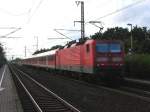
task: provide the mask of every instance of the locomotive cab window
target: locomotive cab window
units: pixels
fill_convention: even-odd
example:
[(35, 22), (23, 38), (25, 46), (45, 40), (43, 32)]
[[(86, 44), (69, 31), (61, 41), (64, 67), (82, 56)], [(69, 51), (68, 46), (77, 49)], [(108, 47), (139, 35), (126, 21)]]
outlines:
[(113, 53), (117, 53), (121, 52), (121, 45), (118, 43), (100, 43), (102, 44), (97, 44), (96, 46), (96, 50), (97, 52), (106, 53), (110, 52)]
[(116, 53), (121, 52), (121, 45), (118, 43), (113, 43), (111, 44), (110, 45), (110, 52)]
[(109, 52), (109, 44), (105, 43), (99, 43), (101, 44), (96, 44), (96, 51), (99, 52), (105, 53)]
[(90, 45), (88, 43), (86, 46), (86, 51), (87, 53), (90, 52)]

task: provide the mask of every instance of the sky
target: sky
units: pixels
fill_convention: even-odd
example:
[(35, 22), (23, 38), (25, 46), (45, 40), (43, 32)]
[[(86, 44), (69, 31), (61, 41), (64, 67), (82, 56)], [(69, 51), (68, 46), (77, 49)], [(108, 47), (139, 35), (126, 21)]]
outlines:
[[(47, 39), (50, 38), (64, 38), (63, 36), (55, 32), (54, 29), (63, 29), (80, 30), (80, 23), (76, 23), (74, 27), (74, 21), (80, 21), (80, 13), (81, 7), (75, 3), (75, 0), (0, 0), (0, 15), (1, 19), (0, 24), (0, 43), (2, 43), (8, 59), (19, 57), (25, 57), (25, 45), (26, 47), (26, 55), (27, 57), (31, 56), (33, 52), (37, 49), (37, 38), (38, 40), (38, 49), (45, 48), (50, 48), (54, 45), (63, 45), (71, 40), (68, 39)], [(101, 21), (103, 26), (105, 30), (112, 27), (118, 26), (128, 28), (127, 24), (130, 23), (134, 25), (150, 27), (150, 13), (149, 15), (150, 10), (149, 3), (150, 5), (150, 0), (84, 0), (85, 27), (85, 36), (89, 36), (99, 31), (100, 30), (87, 22), (92, 21)], [(80, 32), (60, 31), (60, 32), (73, 39), (80, 39)], [(131, 6), (131, 4), (135, 4), (136, 3), (138, 4)], [(113, 12), (118, 12), (116, 13), (110, 14)], [(14, 38), (18, 36), (20, 38)], [(124, 9), (120, 11), (123, 7)], [(1, 38), (4, 36), (6, 38)]]

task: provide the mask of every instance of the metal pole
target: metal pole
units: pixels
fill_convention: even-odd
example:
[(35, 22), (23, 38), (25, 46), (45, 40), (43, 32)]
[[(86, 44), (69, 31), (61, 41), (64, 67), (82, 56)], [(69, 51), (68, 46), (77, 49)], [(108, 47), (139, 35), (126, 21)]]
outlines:
[(133, 40), (132, 27), (132, 23), (131, 25), (131, 52), (133, 49)]
[(14, 55), (12, 55), (12, 61), (14, 59)]
[(25, 58), (26, 56), (26, 45), (25, 47)]
[(132, 28), (132, 24), (126, 24), (131, 27), (131, 35), (130, 40), (131, 44), (130, 42), (131, 47), (130, 45), (131, 49), (131, 53), (133, 50), (133, 39)]
[(33, 37), (36, 38), (36, 50), (38, 50), (38, 36)]
[(81, 38), (84, 38), (85, 36), (85, 28), (84, 24), (85, 26), (84, 15), (84, 1), (76, 1), (77, 7), (80, 3), (81, 5), (81, 21), (74, 21), (74, 26), (75, 24), (75, 22), (80, 22), (81, 24)]
[(85, 2), (81, 1), (81, 38), (84, 38), (85, 34), (84, 36), (84, 3)]
[(37, 51), (38, 49), (38, 36), (37, 38)]

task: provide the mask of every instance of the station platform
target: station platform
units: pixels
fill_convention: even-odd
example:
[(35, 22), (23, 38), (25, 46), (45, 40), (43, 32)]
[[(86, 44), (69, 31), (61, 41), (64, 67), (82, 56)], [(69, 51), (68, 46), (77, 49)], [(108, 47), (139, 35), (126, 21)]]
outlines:
[(13, 82), (11, 74), (7, 65), (4, 65), (0, 70), (0, 112), (23, 112), (23, 111), (20, 100), (19, 99), (16, 89), (14, 82)]

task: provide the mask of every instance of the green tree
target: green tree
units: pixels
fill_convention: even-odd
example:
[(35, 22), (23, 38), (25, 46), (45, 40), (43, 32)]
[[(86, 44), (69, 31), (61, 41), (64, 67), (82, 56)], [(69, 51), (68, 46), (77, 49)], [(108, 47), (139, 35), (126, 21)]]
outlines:
[(149, 38), (150, 40), (149, 36), (150, 38), (150, 33), (148, 29), (146, 28), (148, 27), (141, 27), (135, 26), (132, 31), (133, 37), (133, 41), (134, 39), (133, 43), (134, 51), (138, 53), (150, 53), (148, 49), (150, 49), (150, 45)]
[(91, 36), (92, 39), (109, 40), (113, 40), (111, 39), (116, 40), (122, 40), (124, 43), (125, 47), (125, 51), (127, 52), (129, 48), (130, 44), (129, 42), (131, 41), (129, 41), (130, 33), (127, 28), (117, 27), (113, 28), (109, 28), (105, 31), (103, 33), (99, 32), (98, 32)]
[(95, 33), (96, 34), (89, 36), (93, 39), (104, 39), (102, 38), (103, 34), (104, 33), (99, 32)]
[(32, 55), (43, 53), (49, 51), (59, 48), (63, 48), (62, 47), (61, 45), (56, 45), (52, 47), (47, 49), (43, 48), (45, 49), (42, 49), (35, 51)]
[(6, 63), (5, 53), (4, 53), (1, 43), (0, 46), (0, 67), (4, 64)]
[(127, 28), (117, 27), (113, 28), (108, 28), (103, 34), (103, 38), (110, 39), (123, 40), (123, 41), (127, 39), (128, 36), (129, 38), (129, 32)]
[[(124, 42), (125, 50), (127, 53), (130, 47), (131, 39), (130, 41), (131, 31), (129, 32), (127, 28), (117, 27), (113, 27), (115, 28), (109, 28), (105, 31), (103, 33), (99, 32), (98, 32), (91, 36), (92, 39), (109, 40), (122, 40)], [(134, 26), (132, 31), (133, 41), (133, 48), (135, 49), (133, 49), (135, 53), (150, 53), (149, 51), (150, 49), (150, 29), (147, 29), (147, 27), (142, 27)]]
[(147, 27), (141, 27), (135, 26), (132, 31), (133, 36), (134, 40), (136, 40), (140, 42), (140, 41), (144, 41), (146, 38), (147, 31)]

